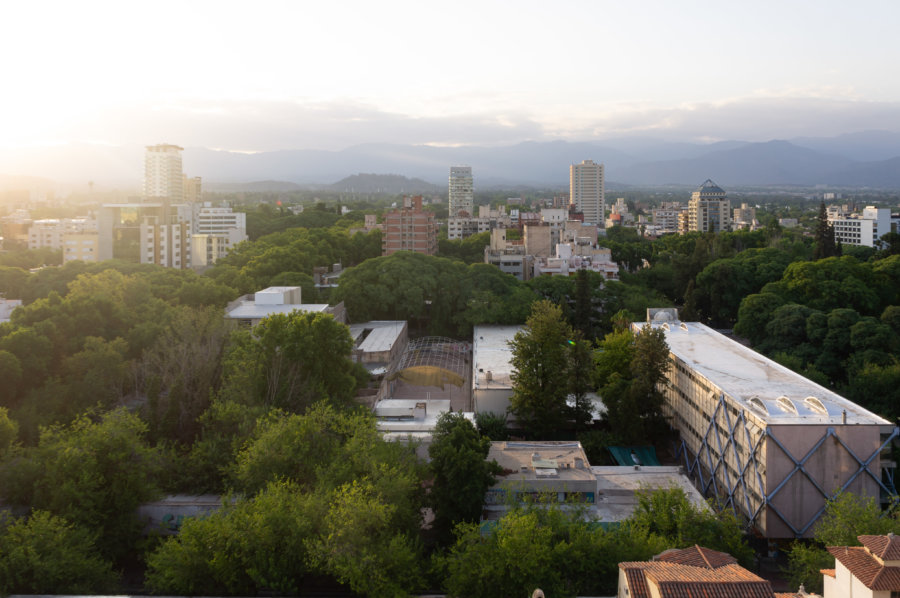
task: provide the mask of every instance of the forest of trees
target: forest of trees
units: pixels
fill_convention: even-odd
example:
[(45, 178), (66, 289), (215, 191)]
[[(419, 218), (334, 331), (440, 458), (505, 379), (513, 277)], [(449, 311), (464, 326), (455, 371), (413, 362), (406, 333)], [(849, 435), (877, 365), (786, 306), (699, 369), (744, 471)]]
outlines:
[[(204, 274), (114, 261), (92, 264), (75, 263), (29, 271), (53, 258), (26, 251), (6, 254), (0, 265), (0, 293), (25, 302), (0, 329), (0, 499), (15, 512), (0, 521), (0, 593), (111, 592), (124, 587), (164, 593), (289, 594), (309, 584), (340, 585), (362, 595), (395, 595), (440, 588), (455, 596), (478, 596), (488, 588), (515, 595), (538, 581), (557, 596), (614, 593), (615, 562), (648, 558), (666, 548), (698, 543), (748, 559), (738, 520), (690, 508), (677, 492), (645, 497), (633, 519), (616, 530), (582, 525), (572, 512), (531, 505), (513, 506), (500, 525), (485, 532), (472, 519), (472, 506), (497, 471), (484, 461), (486, 439), (508, 435), (500, 421), (446, 419), (437, 432), (430, 466), (417, 460), (413, 446), (381, 441), (373, 417), (352, 400), (367, 374), (351, 360), (349, 330), (326, 315), (298, 314), (270, 318), (252, 331), (228, 327), (221, 313), (227, 302), (270, 285), (301, 285), (305, 302), (343, 301), (352, 320), (408, 319), (411, 335), (441, 334), (468, 341), (474, 324), (529, 324), (519, 339), (521, 384), (513, 407), (527, 426), (518, 433), (534, 438), (578, 436), (593, 460), (607, 443), (643, 438), (664, 428), (656, 385), (666, 345), (650, 329), (635, 334), (624, 323), (642, 320), (647, 307), (680, 306), (683, 317), (734, 330), (758, 350), (888, 418), (900, 417), (900, 257), (895, 249), (851, 250), (814, 260), (818, 239), (772, 225), (760, 231), (674, 236), (652, 241), (629, 229), (611, 229), (606, 240), (622, 269), (621, 281), (604, 281), (593, 273), (520, 281), (478, 261), (477, 241), (442, 241), (440, 256), (401, 253), (382, 258), (380, 232), (347, 234), (362, 216), (315, 208), (297, 216), (267, 207), (256, 210), (253, 237)], [(142, 502), (178, 493), (219, 493), (227, 497), (217, 514), (185, 522), (178, 537), (144, 539), (134, 509)], [(582, 402), (560, 414), (560, 400), (597, 389), (608, 403), (607, 421), (589, 430)], [(555, 359), (566, 379), (552, 380), (556, 394), (541, 390), (548, 380), (526, 380), (529, 360)], [(337, 288), (327, 294), (313, 285), (313, 268), (336, 263), (345, 266)], [(422, 506), (434, 508), (435, 527), (422, 532)]]

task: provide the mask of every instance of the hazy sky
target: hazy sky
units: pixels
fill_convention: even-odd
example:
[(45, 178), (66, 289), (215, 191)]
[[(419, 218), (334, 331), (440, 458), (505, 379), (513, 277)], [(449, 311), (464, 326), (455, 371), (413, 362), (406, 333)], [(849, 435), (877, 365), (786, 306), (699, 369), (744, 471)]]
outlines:
[(673, 0), (554, 2), (503, 1), (403, 2), (348, 1), (206, 2), (153, 0), (148, 2), (48, 1), (3, 2), (0, 12), (0, 147), (79, 141), (140, 145), (162, 142), (245, 151), (305, 148), (336, 149), (363, 142), (503, 145), (526, 140), (599, 140), (640, 133), (668, 139), (697, 140), (740, 139), (754, 141), (805, 135), (824, 136), (869, 129), (900, 131), (900, 1), (709, 1)]

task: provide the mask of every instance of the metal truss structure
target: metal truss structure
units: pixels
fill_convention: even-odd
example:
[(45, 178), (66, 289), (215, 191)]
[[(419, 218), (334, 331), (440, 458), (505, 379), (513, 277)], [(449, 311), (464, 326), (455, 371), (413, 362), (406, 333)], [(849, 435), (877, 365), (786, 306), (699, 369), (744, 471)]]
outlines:
[[(897, 491), (893, 481), (893, 469), (872, 470), (871, 466), (885, 448), (900, 436), (900, 428), (895, 427), (877, 449), (869, 455), (857, 455), (840, 436), (836, 427), (826, 427), (823, 434), (804, 455), (794, 455), (776, 435), (777, 427), (760, 427), (742, 411), (729, 410), (724, 395), (720, 396), (697, 453), (692, 456), (686, 442), (682, 440), (678, 452), (690, 477), (696, 480), (702, 493), (717, 499), (722, 508), (731, 508), (735, 513), (745, 515), (750, 526), (754, 524), (767, 507), (798, 537), (804, 536), (824, 512), (824, 505), (807, 521), (800, 526), (796, 525), (774, 505), (773, 500), (792, 480), (803, 477), (811, 483), (826, 502), (836, 494), (845, 490), (860, 476), (869, 476), (892, 501), (897, 502)], [(829, 438), (840, 444), (855, 461), (857, 468), (836, 492), (828, 493), (805, 466)], [(793, 469), (769, 491), (773, 484), (765, 480), (764, 450), (771, 450), (775, 446), (793, 465)]]

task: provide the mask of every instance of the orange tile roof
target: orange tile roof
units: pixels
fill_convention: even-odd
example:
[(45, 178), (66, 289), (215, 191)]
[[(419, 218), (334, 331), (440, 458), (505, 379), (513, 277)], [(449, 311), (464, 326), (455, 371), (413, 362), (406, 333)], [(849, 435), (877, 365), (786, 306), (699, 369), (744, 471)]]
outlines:
[(834, 578), (836, 575), (836, 570), (834, 569), (821, 569), (820, 572), (821, 573), (830, 577)]
[(853, 576), (860, 580), (867, 588), (877, 591), (900, 591), (900, 567), (891, 567), (883, 566), (865, 547), (826, 547), (829, 552), (850, 571)]
[(900, 537), (896, 536), (892, 533), (885, 535), (862, 535), (857, 537), (860, 543), (871, 551), (872, 554), (884, 560), (892, 561), (893, 560), (900, 560)]
[(770, 583), (738, 565), (730, 555), (697, 547), (676, 551), (668, 551), (652, 562), (623, 562), (618, 565), (624, 572), (632, 598), (650, 598), (649, 583), (658, 586), (662, 598), (774, 598)]
[(668, 550), (656, 556), (653, 560), (713, 569), (730, 564), (737, 564), (737, 559), (727, 553), (711, 550), (697, 545), (693, 545), (695, 546), (683, 549), (676, 549)]

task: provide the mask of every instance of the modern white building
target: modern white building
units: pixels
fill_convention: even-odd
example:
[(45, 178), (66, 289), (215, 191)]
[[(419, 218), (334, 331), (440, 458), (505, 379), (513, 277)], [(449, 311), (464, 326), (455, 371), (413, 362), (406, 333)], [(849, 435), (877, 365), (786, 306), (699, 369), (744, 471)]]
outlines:
[(835, 492), (845, 491), (879, 500), (897, 493), (882, 471), (894, 469), (889, 450), (899, 430), (890, 422), (752, 350), (697, 322), (679, 322), (674, 309), (647, 310), (651, 327), (664, 330), (671, 357), (665, 388), (664, 415), (681, 436), (683, 463), (702, 491), (741, 515), (766, 538), (810, 537), (827, 501)]
[(453, 166), (450, 168), (448, 196), (449, 194), (449, 203), (448, 216), (451, 218), (472, 218), (474, 215), (474, 190), (472, 168), (468, 166)]
[(694, 191), (688, 205), (688, 230), (703, 232), (719, 232), (731, 230), (731, 215), (730, 200), (727, 199), (725, 191), (708, 178), (698, 189)]
[(148, 199), (165, 200), (177, 203), (184, 200), (184, 176), (182, 168), (182, 154), (183, 148), (169, 144), (159, 144), (146, 147), (144, 177), (144, 197)]
[(604, 165), (595, 163), (591, 160), (585, 160), (580, 164), (570, 164), (570, 200), (584, 216), (584, 222), (596, 225), (600, 228), (604, 228), (605, 216), (605, 200)]
[(873, 206), (866, 206), (861, 213), (851, 213), (830, 205), (827, 212), (828, 221), (834, 227), (835, 240), (848, 245), (874, 247), (877, 241), (885, 234), (891, 232), (891, 212), (889, 208), (877, 208)]
[(571, 242), (573, 243), (556, 243), (554, 256), (548, 258), (536, 257), (534, 261), (534, 276), (550, 275), (573, 276), (580, 270), (587, 270), (602, 274), (606, 280), (618, 280), (619, 265), (611, 259), (611, 249), (599, 247), (594, 244)]
[(513, 383), (512, 379), (513, 369), (511, 362), (512, 355), (509, 343), (524, 326), (492, 326), (483, 325), (474, 327), (473, 336), (472, 379), (472, 394), (475, 413), (489, 412), (499, 415), (505, 415), (510, 404), (510, 399), (513, 393)]
[(232, 302), (226, 308), (225, 318), (247, 326), (256, 326), (262, 319), (275, 314), (289, 314), (296, 311), (305, 312), (324, 313), (331, 314), (339, 323), (346, 323), (346, 312), (342, 302), (335, 306), (331, 306), (327, 304), (305, 304), (301, 302), (302, 287), (269, 287), (253, 294), (243, 296)]

